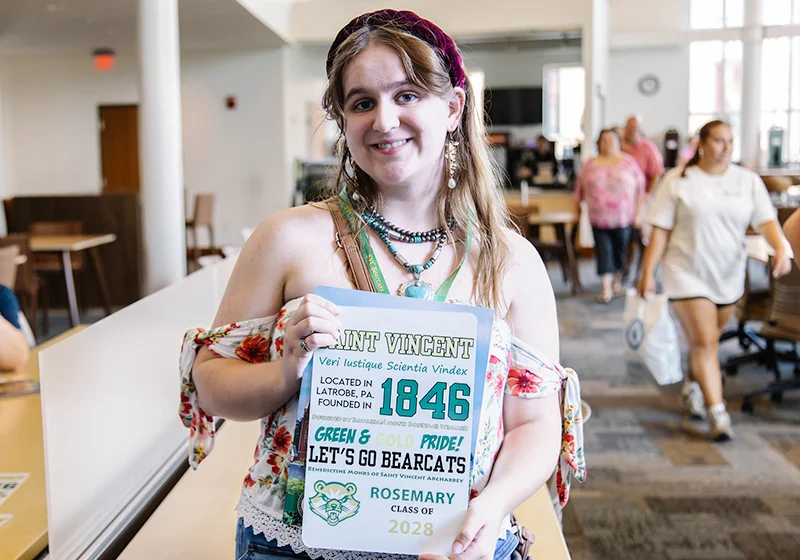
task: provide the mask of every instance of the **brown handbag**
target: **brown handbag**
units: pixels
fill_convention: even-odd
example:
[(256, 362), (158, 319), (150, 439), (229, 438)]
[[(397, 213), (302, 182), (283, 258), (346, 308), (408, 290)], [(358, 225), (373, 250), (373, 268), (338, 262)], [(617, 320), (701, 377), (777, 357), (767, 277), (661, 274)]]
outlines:
[(511, 520), (512, 528), (515, 528), (519, 542), (516, 548), (512, 553), (511, 558), (513, 560), (527, 560), (530, 554), (530, 550), (535, 541), (534, 533), (519, 523), (513, 513), (511, 515)]
[(352, 271), (357, 290), (375, 292), (374, 284), (369, 274), (361, 252), (350, 227), (340, 207), (338, 198), (330, 198), (327, 202), (336, 229), (335, 238), (338, 247), (344, 250), (350, 270)]

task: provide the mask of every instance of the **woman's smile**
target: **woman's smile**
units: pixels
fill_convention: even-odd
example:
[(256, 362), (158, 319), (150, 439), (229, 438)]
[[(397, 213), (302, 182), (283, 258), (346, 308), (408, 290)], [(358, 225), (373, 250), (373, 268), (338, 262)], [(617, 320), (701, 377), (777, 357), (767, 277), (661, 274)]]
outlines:
[(372, 145), (380, 153), (386, 155), (393, 155), (397, 153), (403, 149), (412, 139), (403, 139), (389, 142), (383, 142)]

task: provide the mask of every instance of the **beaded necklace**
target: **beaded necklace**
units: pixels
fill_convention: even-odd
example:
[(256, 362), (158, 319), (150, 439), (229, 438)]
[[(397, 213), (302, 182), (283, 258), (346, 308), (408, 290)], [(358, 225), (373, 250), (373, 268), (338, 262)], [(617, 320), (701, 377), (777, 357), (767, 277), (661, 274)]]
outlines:
[[(361, 214), (366, 224), (370, 226), (378, 235), (397, 262), (412, 274), (413, 280), (402, 284), (399, 289), (399, 294), (408, 297), (420, 299), (432, 299), (434, 295), (434, 290), (431, 284), (420, 279), (421, 273), (429, 269), (438, 259), (447, 236), (447, 232), (454, 230), (455, 222), (452, 217), (448, 218), (446, 226), (442, 226), (425, 232), (413, 232), (397, 227), (374, 209), (368, 209)], [(392, 242), (392, 239), (402, 242), (411, 243), (436, 242), (436, 247), (428, 260), (423, 264), (410, 264), (406, 258), (400, 253)]]
[[(379, 293), (387, 294), (391, 293), (372, 249), (369, 238), (365, 229), (363, 216), (354, 209), (347, 192), (343, 187), (339, 194), (339, 206), (347, 221), (353, 234), (358, 237), (361, 255), (374, 285), (374, 290)], [(414, 281), (403, 284), (398, 291), (398, 295), (409, 297), (431, 299), (435, 301), (442, 302), (446, 300), (448, 293), (469, 255), (472, 239), (472, 225), (475, 219), (471, 219), (465, 230), (465, 243), (464, 252), (458, 265), (438, 288), (435, 292), (429, 287), (408, 290), (409, 286), (417, 286)]]

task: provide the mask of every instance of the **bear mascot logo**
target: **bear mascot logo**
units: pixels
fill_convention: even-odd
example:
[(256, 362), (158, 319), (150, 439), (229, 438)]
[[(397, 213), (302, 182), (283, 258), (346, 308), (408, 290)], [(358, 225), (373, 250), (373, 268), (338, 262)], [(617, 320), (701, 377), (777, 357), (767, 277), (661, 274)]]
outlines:
[(315, 495), (308, 499), (311, 511), (323, 519), (331, 526), (336, 526), (341, 522), (356, 515), (360, 507), (360, 502), (354, 498), (357, 488), (355, 484), (351, 483), (344, 484), (337, 482), (326, 483), (318, 480), (314, 485)]

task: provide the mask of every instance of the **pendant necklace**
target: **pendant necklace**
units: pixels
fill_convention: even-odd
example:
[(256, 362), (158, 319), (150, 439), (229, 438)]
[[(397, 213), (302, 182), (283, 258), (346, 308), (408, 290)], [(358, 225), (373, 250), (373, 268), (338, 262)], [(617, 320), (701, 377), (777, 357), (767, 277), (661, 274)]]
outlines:
[[(452, 217), (448, 217), (446, 225), (423, 232), (413, 232), (397, 227), (374, 209), (366, 209), (361, 215), (367, 225), (371, 227), (378, 235), (397, 262), (412, 274), (413, 279), (400, 285), (397, 295), (418, 299), (433, 300), (436, 294), (433, 285), (420, 279), (421, 274), (432, 266), (438, 259), (448, 234), (454, 230), (455, 222)], [(429, 259), (423, 264), (411, 264), (398, 251), (392, 240), (407, 243), (437, 242)]]

